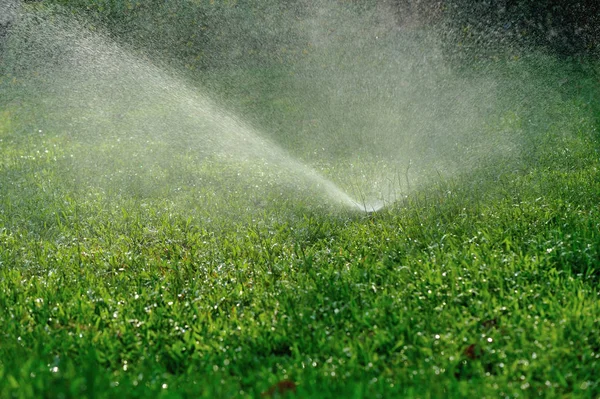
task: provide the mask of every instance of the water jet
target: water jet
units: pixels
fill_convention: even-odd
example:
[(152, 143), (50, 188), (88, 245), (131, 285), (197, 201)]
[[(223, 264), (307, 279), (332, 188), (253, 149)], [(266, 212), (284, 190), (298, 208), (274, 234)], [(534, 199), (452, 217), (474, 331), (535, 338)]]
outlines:
[[(90, 154), (82, 159), (75, 173), (80, 173), (80, 181), (86, 184), (100, 180), (114, 182), (114, 175), (140, 175), (140, 170), (156, 170), (162, 173), (177, 173), (168, 160), (187, 153), (194, 163), (201, 167), (210, 161), (214, 168), (227, 168), (232, 161), (247, 169), (259, 168), (267, 179), (280, 179), (291, 182), (299, 188), (311, 190), (331, 203), (366, 212), (374, 212), (384, 205), (378, 202), (359, 202), (332, 180), (292, 155), (239, 116), (229, 111), (198, 87), (187, 82), (175, 72), (142, 59), (100, 33), (90, 31), (77, 21), (59, 18), (35, 18), (35, 27), (25, 14), (14, 34), (16, 43), (22, 39), (19, 35), (28, 35), (28, 47), (12, 47), (19, 59), (13, 73), (28, 77), (27, 84), (36, 91), (45, 107), (43, 122), (47, 125), (67, 132), (72, 140), (89, 149)], [(37, 60), (41, 54), (51, 58)], [(213, 164), (222, 160), (221, 166)]]

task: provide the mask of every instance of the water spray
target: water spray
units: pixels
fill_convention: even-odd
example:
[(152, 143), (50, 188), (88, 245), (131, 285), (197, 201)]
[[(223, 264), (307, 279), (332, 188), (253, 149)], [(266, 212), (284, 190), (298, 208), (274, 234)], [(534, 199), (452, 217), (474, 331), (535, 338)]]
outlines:
[[(323, 5), (307, 10), (309, 17), (285, 27), (310, 44), (285, 68), (285, 94), (293, 103), (294, 115), (286, 117), (284, 112), (272, 112), (275, 127), (307, 117), (318, 122), (291, 126), (286, 133), (297, 132), (293, 149), (301, 153), (319, 143), (322, 148), (336, 149), (334, 162), (365, 161), (354, 171), (344, 170), (339, 176), (322, 173), (264, 135), (271, 121), (258, 117), (254, 125), (240, 116), (265, 113), (258, 105), (237, 114), (226, 109), (239, 109), (217, 102), (206, 91), (182, 78), (172, 68), (153, 65), (149, 56), (139, 56), (78, 21), (68, 12), (46, 10), (40, 14), (25, 10), (11, 29), (12, 50), (7, 51), (4, 58), (9, 75), (17, 77), (46, 108), (44, 120), (79, 143), (93, 157), (95, 148), (102, 147), (104, 151), (83, 168), (74, 168), (84, 182), (91, 182), (107, 175), (139, 174), (146, 185), (154, 185), (154, 170), (142, 175), (141, 170), (157, 169), (163, 175), (174, 175), (187, 184), (192, 180), (177, 173), (201, 174), (192, 169), (179, 173), (181, 158), (199, 170), (208, 165), (214, 170), (233, 177), (232, 166), (267, 178), (248, 182), (255, 187), (268, 185), (296, 190), (344, 207), (369, 214), (377, 212), (394, 201), (394, 196), (381, 194), (416, 190), (428, 180), (442, 178), (471, 169), (485, 161), (519, 159), (521, 145), (519, 120), (499, 111), (495, 100), (499, 85), (492, 79), (457, 76), (444, 62), (443, 53), (435, 35), (396, 29), (393, 21), (380, 20), (381, 15), (375, 13), (370, 19), (348, 11), (336, 12), (334, 3)], [(393, 177), (395, 168), (405, 159), (415, 159), (409, 180), (407, 167), (406, 184)], [(218, 70), (228, 80), (230, 73), (252, 78), (250, 69), (241, 64), (234, 71)], [(499, 116), (504, 125), (497, 129), (489, 127), (490, 116)], [(349, 191), (343, 182), (358, 182), (360, 187)], [(215, 179), (222, 189), (227, 191), (230, 181)], [(392, 187), (380, 187), (382, 181), (389, 181)], [(128, 189), (127, 177), (118, 182)], [(363, 198), (348, 193), (367, 192)], [(380, 160), (388, 165), (387, 170), (378, 166)], [(103, 181), (113, 184), (110, 176)], [(388, 198), (387, 202), (371, 198)]]
[[(104, 143), (116, 140), (119, 146), (134, 145), (138, 153), (127, 154), (132, 158), (117, 160), (128, 166), (138, 158), (141, 168), (158, 162), (146, 142), (163, 142), (169, 151), (191, 151), (211, 157), (218, 156), (238, 162), (250, 169), (258, 165), (267, 168), (271, 178), (288, 179), (300, 188), (306, 187), (319, 192), (331, 202), (366, 213), (371, 213), (383, 208), (383, 202), (357, 201), (333, 181), (298, 159), (235, 114), (231, 113), (196, 87), (189, 85), (169, 71), (142, 60), (102, 35), (90, 32), (73, 21), (40, 21), (32, 41), (44, 49), (51, 40), (56, 52), (51, 67), (38, 62), (38, 68), (50, 68), (42, 76), (51, 76), (47, 82), (54, 97), (53, 107), (68, 110), (76, 115), (65, 115), (68, 121), (61, 122), (62, 114), (57, 112), (58, 126), (63, 129), (72, 129), (75, 136), (81, 141), (92, 140)], [(30, 57), (36, 57), (34, 45)], [(129, 137), (128, 145), (120, 139)]]

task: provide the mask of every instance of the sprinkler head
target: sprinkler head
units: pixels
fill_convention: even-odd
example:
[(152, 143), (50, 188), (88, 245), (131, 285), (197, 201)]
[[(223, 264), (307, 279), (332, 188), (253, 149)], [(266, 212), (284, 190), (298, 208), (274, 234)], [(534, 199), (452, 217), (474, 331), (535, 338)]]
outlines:
[(375, 201), (365, 202), (361, 203), (354, 201), (355, 206), (361, 211), (366, 213), (369, 216), (377, 212), (382, 209), (385, 205), (386, 204), (382, 201), (378, 200), (373, 200)]

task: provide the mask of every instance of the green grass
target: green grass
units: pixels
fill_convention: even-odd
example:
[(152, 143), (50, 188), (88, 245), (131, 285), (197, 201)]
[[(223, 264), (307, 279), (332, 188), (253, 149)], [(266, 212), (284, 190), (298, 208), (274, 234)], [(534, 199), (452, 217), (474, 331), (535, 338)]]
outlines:
[[(371, 217), (322, 203), (316, 194), (240, 161), (197, 157), (192, 151), (166, 148), (167, 143), (126, 141), (116, 147), (110, 136), (76, 138), (63, 125), (72, 115), (52, 116), (52, 98), (41, 100), (10, 77), (2, 80), (0, 131), (0, 397), (32, 398), (187, 397), (258, 397), (282, 379), (297, 383), (296, 397), (600, 397), (600, 168), (598, 128), (600, 106), (597, 67), (590, 65), (569, 70), (569, 87), (554, 88), (558, 78), (532, 77), (529, 106), (501, 108), (480, 133), (493, 138), (505, 131), (521, 131), (520, 153), (509, 159), (479, 159), (478, 167), (428, 181)], [(242, 87), (221, 71), (239, 107), (259, 119), (270, 109), (272, 127), (293, 125), (312, 98), (297, 102), (269, 87), (257, 108), (243, 90), (254, 93), (261, 80), (286, 81), (285, 73), (266, 72)], [(324, 173), (343, 183), (347, 172), (335, 162), (319, 159)], [(162, 156), (139, 158), (150, 147)]]
[[(77, 190), (65, 177), (54, 175), (62, 154), (42, 151), (61, 138), (49, 133), (36, 142), (11, 136), (13, 123), (4, 115), (2, 132), (0, 262), (0, 319), (3, 326), (0, 350), (0, 397), (186, 397), (256, 396), (282, 378), (297, 382), (299, 397), (482, 396), (558, 396), (597, 397), (600, 392), (598, 374), (600, 351), (598, 283), (600, 276), (600, 167), (593, 140), (585, 143), (589, 151), (574, 167), (533, 169), (523, 173), (506, 173), (492, 183), (486, 175), (473, 185), (459, 179), (413, 194), (373, 217), (313, 210), (308, 203), (278, 202), (237, 222), (215, 204), (213, 209), (182, 210), (176, 196), (136, 198)], [(206, 221), (206, 213), (217, 211), (214, 220)]]

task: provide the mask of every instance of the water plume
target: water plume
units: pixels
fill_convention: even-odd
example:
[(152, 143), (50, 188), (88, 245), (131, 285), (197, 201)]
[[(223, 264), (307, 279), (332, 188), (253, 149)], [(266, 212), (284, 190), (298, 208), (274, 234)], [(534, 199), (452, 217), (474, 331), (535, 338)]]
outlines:
[[(38, 117), (40, 127), (62, 134), (77, 151), (71, 170), (79, 184), (166, 197), (185, 186), (193, 193), (197, 185), (243, 197), (248, 190), (272, 199), (265, 191), (285, 193), (290, 197), (337, 204), (371, 213), (413, 191), (436, 182), (489, 167), (496, 175), (529, 162), (542, 131), (572, 131), (565, 118), (557, 118), (553, 109), (563, 109), (557, 84), (561, 76), (546, 77), (556, 63), (546, 57), (533, 56), (530, 64), (512, 56), (503, 61), (485, 60), (474, 69), (449, 66), (438, 27), (397, 22), (384, 2), (368, 7), (334, 1), (301, 1), (284, 22), (278, 20), (278, 8), (262, 7), (260, 17), (244, 14), (249, 10), (223, 6), (219, 22), (227, 23), (227, 12), (236, 12), (245, 24), (226, 26), (229, 37), (242, 41), (248, 32), (254, 39), (227, 47), (210, 62), (187, 74), (172, 66), (179, 60), (156, 58), (148, 29), (137, 47), (117, 34), (111, 38), (99, 27), (54, 6), (21, 13), (11, 30), (2, 57), (3, 90), (15, 80), (19, 86), (12, 98), (9, 90), (3, 91), (2, 104), (24, 108)], [(171, 39), (181, 33), (169, 25)], [(263, 44), (256, 38), (263, 37), (277, 40)], [(195, 51), (185, 48), (186, 62)], [(176, 48), (162, 56), (177, 54)], [(213, 7), (203, 3), (192, 7)]]
[(193, 162), (200, 164), (204, 161), (219, 162), (214, 168), (227, 168), (229, 163), (242, 163), (244, 168), (262, 167), (271, 179), (285, 179), (298, 187), (304, 186), (321, 193), (324, 199), (353, 209), (370, 211), (380, 207), (367, 201), (358, 202), (331, 180), (295, 158), (241, 119), (204, 94), (200, 88), (190, 85), (174, 73), (132, 54), (105, 37), (84, 28), (80, 23), (54, 15), (51, 19), (33, 15), (25, 15), (13, 37), (13, 49), (17, 50), (11, 66), (15, 74), (28, 80), (24, 83), (46, 102), (44, 123), (67, 132), (74, 141), (90, 146), (98, 151), (107, 146), (115, 150), (102, 158), (92, 154), (77, 154), (82, 158), (79, 173), (87, 173), (79, 179), (84, 184), (125, 167), (130, 168), (135, 164), (143, 168), (159, 167), (174, 157), (188, 154)]

